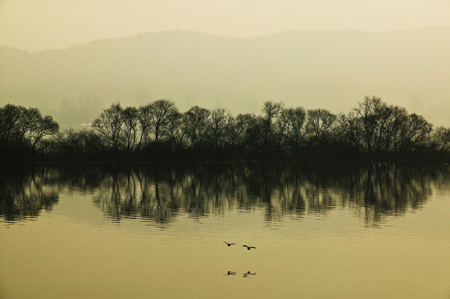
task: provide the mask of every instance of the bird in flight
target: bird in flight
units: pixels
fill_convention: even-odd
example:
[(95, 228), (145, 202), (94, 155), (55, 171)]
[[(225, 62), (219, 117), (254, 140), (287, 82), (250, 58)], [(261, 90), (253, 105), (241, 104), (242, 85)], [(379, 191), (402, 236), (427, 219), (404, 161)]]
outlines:
[(229, 243), (225, 241), (222, 241), (227, 244), (229, 248), (231, 245), (235, 245), (235, 243)]
[(243, 247), (245, 247), (249, 250), (253, 248), (254, 249), (256, 249), (256, 247), (252, 246), (243, 245)]

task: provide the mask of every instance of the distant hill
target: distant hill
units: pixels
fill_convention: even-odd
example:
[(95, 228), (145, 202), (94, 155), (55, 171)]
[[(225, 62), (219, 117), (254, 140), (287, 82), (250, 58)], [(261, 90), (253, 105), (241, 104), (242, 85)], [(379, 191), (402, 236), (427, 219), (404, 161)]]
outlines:
[(210, 109), (221, 107), (229, 109), (234, 114), (251, 112), (259, 114), (264, 101), (282, 101), (288, 106), (301, 106), (307, 109), (326, 108), (334, 113), (347, 112), (363, 100), (364, 95), (376, 95), (382, 97), (384, 101), (407, 108), (410, 113), (423, 114), (432, 124), (450, 126), (450, 27), (378, 33), (370, 33), (350, 30), (338, 31), (289, 31), (263, 37), (238, 38), (217, 36), (187, 31), (173, 31), (141, 34), (123, 38), (99, 40), (61, 50), (47, 50), (34, 53), (0, 46), (0, 105), (11, 103), (39, 107), (44, 114), (51, 114), (64, 126), (91, 122), (104, 108), (119, 100), (123, 106), (138, 106), (161, 98), (173, 100), (181, 111), (185, 111), (195, 104)]

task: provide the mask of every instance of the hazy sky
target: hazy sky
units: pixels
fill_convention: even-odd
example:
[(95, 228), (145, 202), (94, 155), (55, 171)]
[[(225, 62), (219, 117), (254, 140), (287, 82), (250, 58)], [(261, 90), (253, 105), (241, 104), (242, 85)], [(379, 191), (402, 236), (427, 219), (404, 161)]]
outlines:
[(450, 0), (277, 0), (99, 0), (0, 0), (0, 44), (35, 51), (49, 48), (60, 49), (79, 43), (83, 43), (97, 39), (132, 35), (143, 32), (180, 29), (230, 36), (243, 36), (266, 35), (286, 30), (318, 29), (323, 30), (357, 29), (367, 31), (385, 31), (410, 29), (431, 26), (450, 26)]

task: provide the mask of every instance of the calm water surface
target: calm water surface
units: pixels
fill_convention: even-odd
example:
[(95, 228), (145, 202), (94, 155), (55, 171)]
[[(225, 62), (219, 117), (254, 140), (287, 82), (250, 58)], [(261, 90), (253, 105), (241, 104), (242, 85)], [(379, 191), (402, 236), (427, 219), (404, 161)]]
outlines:
[[(391, 164), (360, 166), (330, 165), (318, 166), (238, 165), (157, 166), (151, 165), (121, 169), (110, 166), (59, 167), (42, 165), (33, 170), (23, 167), (4, 167), (0, 170), (0, 298), (239, 298), (450, 298), (450, 168), (446, 165), (399, 165)], [(229, 248), (223, 241), (237, 243)], [(243, 244), (257, 247), (247, 251)]]

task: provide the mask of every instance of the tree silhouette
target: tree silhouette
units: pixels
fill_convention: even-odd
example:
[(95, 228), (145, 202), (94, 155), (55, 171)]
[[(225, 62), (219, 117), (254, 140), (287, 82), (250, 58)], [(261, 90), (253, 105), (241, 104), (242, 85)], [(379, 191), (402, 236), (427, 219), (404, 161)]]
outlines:
[(313, 110), (308, 110), (307, 115), (306, 132), (308, 135), (310, 141), (315, 145), (319, 145), (325, 142), (327, 142), (330, 136), (332, 126), (334, 125), (338, 117), (325, 109), (315, 109)]
[(0, 109), (0, 148), (8, 153), (4, 154), (11, 154), (15, 151), (18, 151), (20, 156), (24, 149), (29, 149), (31, 152), (31, 162), (34, 163), (36, 151), (40, 150), (45, 143), (41, 142), (44, 137), (56, 134), (59, 129), (59, 124), (53, 120), (52, 116), (42, 116), (41, 112), (36, 108), (26, 108), (22, 106), (16, 106), (9, 104)]
[(166, 100), (159, 100), (147, 105), (140, 108), (140, 116), (141, 128), (145, 138), (147, 144), (154, 144), (154, 159), (158, 161), (160, 145), (163, 140), (169, 136), (169, 132), (170, 124), (175, 116), (179, 114), (178, 110), (173, 102)]
[(99, 118), (95, 119), (93, 123), (92, 122), (92, 127), (96, 129), (107, 142), (107, 143), (112, 149), (114, 154), (114, 158), (117, 163), (119, 156), (119, 150), (123, 147), (124, 141), (124, 137), (122, 129), (122, 126), (124, 122), (123, 114), (123, 110), (119, 102), (115, 104), (112, 104), (110, 108), (104, 109)]
[(127, 155), (127, 160), (129, 161), (131, 153), (134, 151), (137, 146), (138, 140), (137, 141), (138, 135), (138, 110), (134, 107), (127, 107), (121, 111), (122, 116), (123, 120), (122, 130), (124, 135), (125, 146), (125, 150)]
[(209, 120), (210, 115), (210, 111), (204, 108), (201, 108), (197, 106), (192, 106), (188, 111), (184, 113), (182, 120), (182, 128), (186, 134), (187, 140), (187, 146), (194, 152), (198, 154), (195, 155), (198, 159), (199, 155), (203, 154), (207, 133), (211, 124)]
[(102, 161), (130, 162), (132, 157), (140, 161), (142, 152), (144, 161), (227, 161), (231, 160), (264, 161), (370, 161), (441, 160), (450, 159), (449, 129), (441, 127), (435, 128), (422, 116), (408, 112), (405, 108), (387, 104), (378, 97), (367, 97), (348, 113), (336, 115), (325, 109), (313, 109), (305, 111), (302, 107), (286, 108), (282, 102), (267, 101), (263, 105), (260, 115), (250, 114), (239, 114), (234, 118), (227, 109), (220, 108), (209, 110), (195, 105), (181, 114), (172, 101), (159, 100), (137, 108), (133, 107), (122, 108), (118, 102), (103, 111), (92, 124), (93, 130), (67, 130), (57, 133), (59, 126), (50, 116), (43, 117), (38, 109), (7, 105), (0, 109), (0, 157), (10, 161), (21, 160), (22, 153), (31, 152), (33, 162), (35, 152), (42, 159), (64, 159), (72, 155), (79, 160), (94, 161), (98, 158)]

